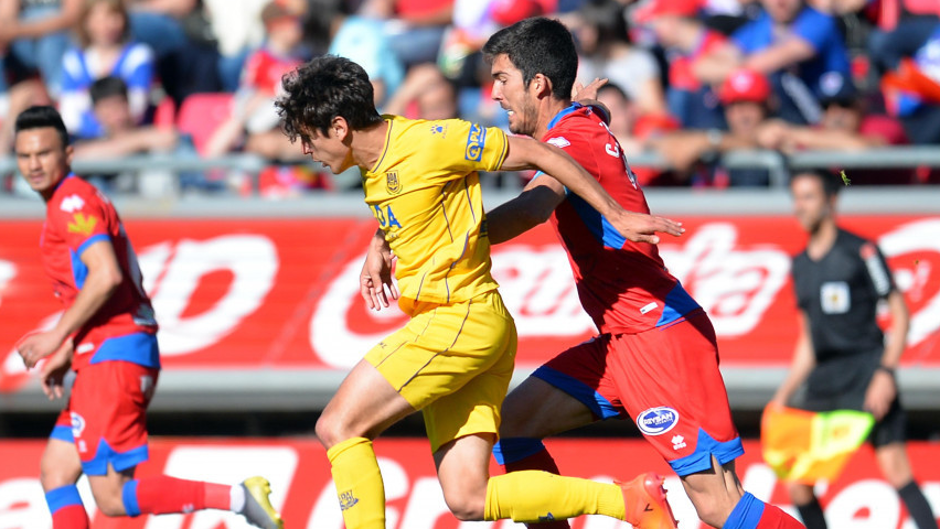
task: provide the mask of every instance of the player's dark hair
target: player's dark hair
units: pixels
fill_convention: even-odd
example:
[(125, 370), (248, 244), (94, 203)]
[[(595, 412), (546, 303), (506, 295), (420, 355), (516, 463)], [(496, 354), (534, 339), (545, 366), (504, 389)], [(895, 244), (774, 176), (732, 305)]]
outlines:
[(117, 76), (110, 75), (99, 79), (93, 82), (89, 88), (89, 93), (93, 104), (97, 104), (100, 101), (107, 98), (117, 96), (121, 96), (127, 99), (128, 95), (128, 87), (124, 80)]
[(315, 130), (327, 134), (334, 117), (343, 117), (353, 130), (361, 130), (381, 122), (382, 118), (375, 108), (373, 87), (364, 69), (349, 59), (333, 55), (323, 55), (310, 61), (284, 76), (282, 82), (286, 93), (275, 102), (279, 116), (283, 119), (284, 132), (294, 141)]
[(524, 85), (528, 87), (535, 75), (540, 73), (550, 79), (552, 84), (552, 95), (558, 99), (569, 99), (577, 75), (578, 57), (571, 34), (565, 26), (558, 21), (540, 17), (536, 17), (523, 20), (503, 29), (492, 35), (483, 47), (484, 59), (491, 63), (496, 56), (505, 54), (513, 65), (522, 72)]
[(28, 130), (51, 127), (56, 130), (61, 140), (63, 149), (69, 145), (69, 135), (59, 112), (53, 106), (31, 106), (23, 111), (17, 116), (14, 127), (15, 134)]
[(845, 184), (840, 175), (827, 170), (816, 169), (810, 170), (803, 170), (793, 173), (791, 177), (791, 182), (797, 178), (808, 177), (817, 179), (820, 183), (827, 198), (837, 196)]

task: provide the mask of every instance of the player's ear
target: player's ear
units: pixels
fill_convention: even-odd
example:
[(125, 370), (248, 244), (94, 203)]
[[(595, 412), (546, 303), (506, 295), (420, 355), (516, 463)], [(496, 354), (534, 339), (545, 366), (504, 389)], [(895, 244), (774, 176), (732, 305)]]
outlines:
[(344, 117), (340, 116), (335, 116), (331, 122), (331, 133), (336, 137), (341, 140), (345, 140), (349, 132), (349, 127), (348, 123)]
[(70, 144), (65, 146), (65, 161), (66, 165), (70, 167), (73, 161), (74, 149), (73, 145)]
[(533, 78), (530, 85), (534, 91), (534, 95), (538, 97), (543, 97), (550, 96), (552, 92), (552, 85), (550, 79), (541, 73), (537, 73)]

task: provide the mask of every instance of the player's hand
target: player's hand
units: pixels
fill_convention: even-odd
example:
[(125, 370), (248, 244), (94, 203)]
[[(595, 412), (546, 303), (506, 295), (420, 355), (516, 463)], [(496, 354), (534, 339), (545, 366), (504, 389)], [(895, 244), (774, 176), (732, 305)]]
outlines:
[(866, 392), (864, 404), (864, 409), (872, 413), (876, 421), (880, 421), (888, 412), (893, 401), (897, 394), (897, 389), (895, 379), (891, 374), (879, 369), (875, 372)]
[(360, 292), (369, 310), (380, 310), (389, 306), (389, 299), (396, 300), (400, 297), (397, 287), (392, 280), (392, 265), (394, 257), (386, 244), (370, 244), (360, 276)]
[(586, 86), (579, 82), (575, 82), (572, 91), (572, 95), (571, 99), (574, 101), (591, 100), (596, 100), (598, 90), (603, 86), (607, 84), (609, 80), (606, 78), (596, 78)]
[(643, 242), (657, 245), (660, 241), (660, 237), (656, 233), (665, 233), (675, 236), (681, 236), (685, 231), (681, 223), (666, 218), (645, 214), (627, 211), (623, 211), (616, 219), (612, 219), (611, 222), (620, 234), (632, 242)]
[(53, 400), (64, 396), (64, 378), (70, 368), (73, 355), (74, 347), (71, 339), (67, 339), (61, 348), (43, 364), (40, 370), (40, 379), (42, 390), (49, 400)]
[(39, 361), (53, 354), (63, 346), (65, 342), (71, 340), (64, 340), (56, 331), (48, 331), (25, 335), (15, 347), (22, 358), (26, 367), (30, 369), (36, 366)]

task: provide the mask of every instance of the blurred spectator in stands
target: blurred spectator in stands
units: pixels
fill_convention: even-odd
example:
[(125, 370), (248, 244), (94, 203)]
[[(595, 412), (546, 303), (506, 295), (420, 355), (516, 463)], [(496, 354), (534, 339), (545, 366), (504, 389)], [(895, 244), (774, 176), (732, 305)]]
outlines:
[(859, 13), (876, 26), (869, 32), (867, 50), (871, 64), (878, 75), (897, 68), (902, 58), (913, 56), (940, 23), (940, 3), (936, 0), (814, 0), (815, 5), (820, 9), (838, 15)]
[[(162, 153), (171, 154), (176, 158), (197, 158), (198, 156), (190, 137), (180, 134), (174, 127), (140, 126), (134, 117), (130, 102), (128, 86), (119, 76), (108, 76), (94, 81), (89, 90), (96, 122), (100, 124), (100, 135), (93, 138), (78, 139), (73, 146), (76, 159), (115, 159), (137, 154), (149, 154)], [(208, 182), (202, 173), (185, 171), (174, 176), (158, 167), (153, 167), (134, 178), (130, 175), (108, 174), (89, 174), (85, 176), (106, 192), (131, 191), (136, 185), (149, 186), (150, 191), (140, 188), (136, 190), (149, 194), (164, 195), (177, 188), (207, 190), (217, 190), (224, 187), (221, 182)], [(156, 190), (154, 184), (161, 189)]]
[(70, 133), (81, 138), (93, 138), (101, 136), (103, 131), (93, 112), (89, 89), (95, 80), (108, 76), (120, 77), (127, 85), (127, 96), (132, 118), (136, 124), (142, 123), (150, 102), (150, 93), (154, 72), (154, 56), (148, 45), (131, 41), (127, 12), (122, 0), (89, 0), (84, 3), (76, 33), (78, 46), (70, 48), (62, 58), (63, 72), (59, 109)]
[[(267, 24), (264, 20), (263, 11), (271, 0), (200, 0), (203, 6), (203, 11), (210, 32), (217, 44), (218, 56), (217, 70), (223, 91), (234, 92), (240, 87), (240, 78), (249, 57), (271, 34)], [(303, 13), (296, 11), (298, 8), (295, 2), (278, 1), (279, 6), (299, 19)]]
[(801, 124), (818, 122), (821, 110), (812, 89), (819, 84), (820, 77), (828, 71), (849, 75), (849, 59), (842, 35), (834, 18), (805, 4), (804, 0), (760, 0), (766, 10), (758, 19), (745, 25), (733, 34), (731, 40), (697, 61), (694, 68), (699, 79), (713, 84), (723, 81), (734, 68), (744, 67), (770, 76), (779, 104), (778, 113), (784, 120)]
[(887, 72), (883, 77), (881, 86), (889, 113), (900, 118), (911, 141), (916, 144), (933, 144), (940, 143), (940, 26), (938, 26), (912, 57), (901, 59), (897, 69)]
[[(0, 92), (4, 92), (12, 84), (38, 72), (52, 96), (57, 97), (61, 86), (62, 56), (69, 45), (69, 31), (75, 27), (80, 15), (82, 0), (3, 0), (0, 4), (0, 56), (4, 73), (0, 77)], [(8, 83), (8, 77), (13, 79), (14, 83)]]
[(457, 100), (454, 85), (444, 77), (434, 64), (424, 64), (413, 67), (409, 72), (404, 82), (391, 98), (385, 108), (386, 113), (405, 116), (409, 118), (435, 120), (457, 118)]
[[(888, 115), (867, 114), (865, 99), (858, 93), (851, 80), (834, 73), (823, 77), (819, 88), (821, 104), (825, 110), (818, 126), (797, 126), (778, 120), (771, 120), (761, 126), (757, 134), (759, 144), (764, 148), (779, 150), (789, 154), (800, 150), (859, 151), (874, 148), (908, 144), (908, 140), (901, 123)], [(909, 169), (885, 170), (854, 169), (850, 171), (852, 184), (902, 184), (911, 183), (914, 177), (914, 171)]]
[(360, 11), (363, 16), (385, 20), (384, 31), (392, 51), (405, 68), (409, 68), (413, 65), (435, 61), (446, 30), (453, 22), (454, 0), (365, 0)]
[(731, 150), (756, 148), (757, 132), (770, 114), (772, 101), (772, 89), (769, 80), (763, 75), (753, 71), (741, 69), (731, 73), (719, 89), (719, 98), (724, 108), (728, 130), (711, 129), (707, 131), (685, 130), (665, 135), (651, 142), (653, 148), (669, 161), (673, 168), (686, 177), (693, 186), (738, 187), (765, 186), (769, 185), (769, 172), (765, 169), (726, 169), (717, 164), (717, 156)]
[(150, 46), (155, 55), (157, 74), (166, 93), (178, 104), (189, 94), (222, 90), (216, 66), (218, 59), (217, 45), (203, 14), (200, 0), (124, 0), (128, 7), (131, 30), (134, 39)]
[(134, 115), (128, 85), (119, 76), (106, 76), (93, 82), (89, 90), (92, 108), (96, 121), (99, 125), (98, 134), (75, 140), (75, 157), (80, 158), (118, 158), (134, 154), (173, 151), (179, 142), (179, 134), (171, 128), (161, 128), (153, 126), (140, 126)]
[[(609, 82), (598, 88), (596, 98), (610, 110), (610, 121), (609, 128), (618, 140), (624, 153), (629, 161), (632, 157), (642, 153), (654, 140), (679, 128), (679, 123), (666, 114), (641, 114), (629, 97), (618, 85)], [(667, 185), (675, 183), (671, 172), (665, 172), (657, 168), (631, 165), (637, 179), (641, 185)]]
[(303, 158), (303, 153), (279, 129), (280, 120), (273, 102), (282, 89), (281, 78), (303, 63), (297, 48), (302, 39), (302, 23), (297, 15), (276, 1), (272, 1), (265, 6), (261, 15), (267, 34), (265, 44), (248, 58), (242, 77), (242, 83), (233, 101), (231, 118), (220, 126), (209, 140), (205, 150), (206, 157), (215, 157), (227, 153), (244, 140), (244, 150), (271, 159), (283, 160)]
[(727, 41), (720, 32), (708, 28), (697, 18), (704, 0), (650, 0), (633, 13), (637, 23), (648, 26), (653, 30), (657, 43), (665, 49), (669, 67), (668, 74), (667, 99), (669, 111), (686, 128), (700, 129), (721, 128), (725, 126), (724, 119), (717, 95), (710, 85), (703, 83), (696, 77), (694, 67), (696, 61)]
[(582, 79), (606, 78), (621, 88), (636, 105), (642, 114), (666, 114), (667, 108), (658, 65), (652, 55), (648, 51), (632, 45), (628, 32), (628, 28), (623, 5), (616, 0), (592, 0), (571, 17), (570, 27), (580, 48), (580, 60), (578, 77)]
[(391, 48), (390, 40), (383, 32), (383, 25), (381, 21), (355, 14), (346, 0), (334, 0), (328, 9), (313, 15), (328, 18), (330, 22), (331, 41), (328, 53), (345, 57), (361, 65), (368, 75), (373, 86), (376, 107), (381, 109), (402, 83), (405, 73), (403, 65)]

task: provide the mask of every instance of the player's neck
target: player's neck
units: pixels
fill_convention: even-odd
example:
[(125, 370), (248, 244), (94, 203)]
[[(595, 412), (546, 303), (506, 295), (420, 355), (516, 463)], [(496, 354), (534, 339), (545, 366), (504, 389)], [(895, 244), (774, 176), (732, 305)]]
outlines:
[(539, 113), (539, 117), (533, 137), (539, 140), (545, 136), (549, 129), (549, 125), (559, 112), (567, 108), (571, 105), (572, 101), (568, 98), (562, 99), (546, 98), (541, 101), (542, 107)]
[(352, 142), (352, 154), (353, 162), (360, 167), (366, 170), (371, 170), (377, 162), (386, 148), (387, 133), (389, 125), (388, 121), (384, 119), (380, 123), (365, 129), (357, 130), (353, 131)]
[(807, 253), (812, 259), (817, 260), (825, 256), (833, 246), (838, 235), (838, 228), (833, 218), (829, 217), (821, 222), (820, 226), (811, 234), (807, 247)]

